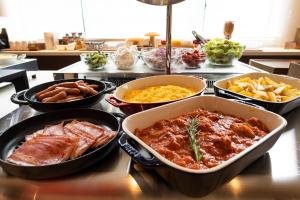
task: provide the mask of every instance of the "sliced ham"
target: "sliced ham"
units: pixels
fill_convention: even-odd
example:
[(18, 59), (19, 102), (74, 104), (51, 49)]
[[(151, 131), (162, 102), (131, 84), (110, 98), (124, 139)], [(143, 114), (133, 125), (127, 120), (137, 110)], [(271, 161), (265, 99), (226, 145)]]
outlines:
[(44, 133), (43, 129), (41, 130), (39, 130), (32, 134), (28, 135), (25, 136), (25, 140), (27, 141), (33, 139), (35, 137), (40, 136), (38, 135), (43, 135), (43, 131)]
[(113, 138), (116, 134), (116, 132), (114, 131), (105, 131), (105, 132), (102, 137), (98, 138), (94, 145), (94, 147), (99, 147), (104, 145), (109, 142), (111, 138)]
[(6, 160), (12, 163), (24, 166), (36, 166), (40, 165), (40, 162), (31, 156), (29, 155), (24, 155), (22, 152), (18, 151), (19, 152), (15, 152), (9, 156)]
[(66, 135), (73, 137), (75, 137), (79, 138), (79, 141), (71, 154), (71, 159), (75, 158), (82, 155), (85, 152), (93, 145), (95, 141), (87, 137), (75, 134), (77, 133), (75, 132), (74, 134), (69, 128), (65, 127), (64, 130)]
[(36, 131), (35, 133), (31, 134), (26, 136), (25, 139), (27, 141), (34, 138), (38, 136), (45, 135), (64, 135), (64, 122), (59, 123), (61, 124), (53, 125), (47, 125), (44, 129)]
[(86, 122), (80, 122), (75, 120), (70, 123), (74, 128), (75, 128), (81, 131), (86, 133), (87, 134), (92, 138), (96, 140), (102, 136), (104, 134), (105, 130), (104, 128), (96, 126), (96, 125)]
[(94, 144), (96, 140), (96, 138), (94, 137), (90, 134), (84, 131), (80, 131), (82, 130), (76, 128), (72, 123), (68, 123), (70, 124), (65, 125), (65, 128), (68, 128), (72, 133), (78, 135), (76, 136), (87, 138), (93, 141)]
[(71, 124), (76, 128), (84, 132), (88, 133), (97, 140), (93, 146), (94, 148), (102, 146), (108, 142), (109, 140), (115, 136), (116, 132), (107, 130), (102, 127), (89, 122), (83, 121), (78, 121), (74, 120)]
[(56, 164), (64, 161), (70, 158), (72, 152), (76, 145), (77, 145), (78, 141), (71, 137), (67, 136), (39, 136), (25, 142), (10, 155), (7, 160), (13, 163), (21, 165), (36, 165), (38, 166), (43, 165)]
[(44, 133), (44, 135), (64, 135), (64, 122), (59, 123), (61, 124), (54, 125), (50, 125), (45, 127), (43, 131)]

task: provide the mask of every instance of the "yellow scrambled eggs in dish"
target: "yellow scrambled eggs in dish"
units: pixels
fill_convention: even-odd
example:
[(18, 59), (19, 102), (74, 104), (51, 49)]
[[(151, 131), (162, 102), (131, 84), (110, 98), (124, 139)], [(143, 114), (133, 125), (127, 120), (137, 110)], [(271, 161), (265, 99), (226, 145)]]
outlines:
[(155, 86), (149, 87), (139, 90), (128, 90), (125, 94), (123, 98), (125, 100), (128, 102), (135, 103), (153, 103), (169, 101), (177, 100), (183, 98), (194, 95), (197, 92), (193, 89), (174, 85), (166, 85), (162, 86)]

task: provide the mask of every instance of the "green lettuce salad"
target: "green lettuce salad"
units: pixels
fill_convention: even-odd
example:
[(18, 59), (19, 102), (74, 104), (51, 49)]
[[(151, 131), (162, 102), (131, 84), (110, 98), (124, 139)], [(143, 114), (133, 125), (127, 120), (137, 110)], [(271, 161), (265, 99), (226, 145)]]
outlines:
[(234, 42), (230, 40), (220, 38), (216, 38), (211, 40), (204, 45), (204, 49), (208, 59), (212, 64), (226, 64), (224, 65), (232, 64), (233, 59), (239, 59), (242, 55), (243, 52), (245, 48), (246, 47), (237, 42)]

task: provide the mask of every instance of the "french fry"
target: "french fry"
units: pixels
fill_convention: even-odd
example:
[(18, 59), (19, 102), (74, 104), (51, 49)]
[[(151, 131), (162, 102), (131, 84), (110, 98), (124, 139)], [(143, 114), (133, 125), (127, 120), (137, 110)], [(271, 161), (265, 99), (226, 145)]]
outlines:
[(239, 80), (241, 82), (250, 82), (251, 80), (251, 78), (250, 77), (246, 77)]
[(233, 85), (234, 86), (232, 86), (228, 88), (229, 90), (234, 92), (237, 93), (238, 93), (244, 90), (242, 87)]
[(262, 77), (260, 77), (257, 81), (258, 84), (263, 84), (263, 82), (264, 78)]
[(232, 86), (234, 85), (230, 82), (232, 81), (227, 81), (227, 88), (231, 87)]
[(254, 90), (254, 94), (258, 95), (258, 97), (259, 95), (261, 99), (268, 99), (269, 97), (266, 92), (262, 91), (260, 91), (256, 90), (255, 92)]
[(279, 95), (280, 94), (285, 90), (287, 86), (286, 85), (282, 85), (284, 86), (281, 86), (274, 90), (274, 93)]
[(277, 85), (279, 84), (267, 77), (264, 77), (264, 79), (267, 83), (268, 84), (277, 86), (275, 85)]
[(239, 94), (246, 96), (253, 97), (253, 93), (245, 91), (241, 91)]
[(275, 93), (271, 92), (267, 92), (267, 93), (269, 97), (270, 101), (275, 102), (277, 102), (277, 99)]

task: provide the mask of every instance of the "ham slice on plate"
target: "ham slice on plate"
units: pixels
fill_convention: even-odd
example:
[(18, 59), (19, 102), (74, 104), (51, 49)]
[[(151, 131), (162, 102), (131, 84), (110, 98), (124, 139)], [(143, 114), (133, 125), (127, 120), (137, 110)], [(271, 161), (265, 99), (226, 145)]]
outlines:
[(75, 128), (83, 132), (84, 132), (90, 136), (88, 137), (90, 137), (96, 140), (104, 134), (105, 129), (101, 127), (99, 127), (93, 124), (86, 122), (80, 122), (76, 120), (73, 120), (70, 124)]
[(94, 145), (92, 146), (95, 148), (103, 145), (107, 143), (107, 142), (117, 133), (113, 131), (109, 131), (105, 129), (104, 128), (86, 121), (77, 121), (75, 120), (71, 122), (71, 126), (89, 135), (89, 137), (93, 138), (95, 141)]
[(59, 123), (61, 124), (54, 125), (50, 125), (45, 127), (43, 131), (43, 134), (46, 135), (64, 135), (64, 122)]
[(79, 141), (77, 145), (74, 149), (72, 153), (71, 154), (71, 159), (75, 158), (82, 155), (88, 149), (95, 143), (95, 140), (92, 139), (83, 135), (79, 135), (82, 134), (78, 130), (71, 127), (69, 126), (71, 125), (66, 125), (64, 129), (66, 135), (73, 137), (75, 137), (79, 138)]
[(112, 138), (116, 135), (116, 132), (114, 131), (110, 131), (106, 130), (103, 135), (103, 136), (97, 139), (94, 145), (94, 147), (99, 147), (104, 145)]
[(41, 130), (39, 130), (33, 133), (34, 134), (27, 135), (25, 136), (25, 140), (28, 141), (38, 136), (43, 135), (43, 131), (44, 133), (43, 129)]
[(60, 163), (64, 161), (69, 159), (74, 149), (77, 145), (78, 139), (68, 136), (38, 136), (25, 142), (10, 155), (7, 160), (13, 163), (21, 165), (32, 165), (37, 166), (55, 164)]
[(53, 125), (49, 125), (44, 128), (44, 129), (36, 131), (35, 133), (31, 134), (26, 136), (25, 140), (27, 141), (32, 139), (38, 136), (45, 135), (64, 135), (64, 122), (59, 123), (61, 124)]

